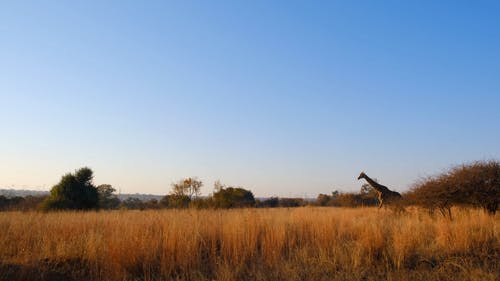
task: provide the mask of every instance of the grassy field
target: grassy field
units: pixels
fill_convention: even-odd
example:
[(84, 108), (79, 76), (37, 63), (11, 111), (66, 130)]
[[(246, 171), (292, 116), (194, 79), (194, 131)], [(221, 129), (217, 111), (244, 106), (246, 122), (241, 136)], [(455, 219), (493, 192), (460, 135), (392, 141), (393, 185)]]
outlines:
[(500, 275), (500, 248), (499, 215), (491, 217), (476, 209), (454, 209), (454, 220), (450, 221), (439, 216), (433, 217), (422, 211), (412, 210), (400, 216), (387, 210), (370, 208), (353, 209), (308, 207), (289, 209), (187, 210), (76, 212), (42, 213), (0, 212), (0, 280), (390, 280), (497, 280)]

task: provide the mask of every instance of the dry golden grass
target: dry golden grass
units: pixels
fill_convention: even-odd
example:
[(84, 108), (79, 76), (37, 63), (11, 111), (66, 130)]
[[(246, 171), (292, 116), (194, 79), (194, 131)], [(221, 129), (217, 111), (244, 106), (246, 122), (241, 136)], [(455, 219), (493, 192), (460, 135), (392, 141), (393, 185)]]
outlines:
[(82, 212), (39, 213), (0, 212), (0, 280), (389, 280), (497, 280), (500, 275), (499, 216), (491, 217), (476, 209), (454, 209), (454, 221), (437, 216), (433, 218), (422, 212), (412, 210), (402, 215), (396, 215), (387, 210), (367, 209), (315, 208), (306, 207), (290, 209), (188, 210)]

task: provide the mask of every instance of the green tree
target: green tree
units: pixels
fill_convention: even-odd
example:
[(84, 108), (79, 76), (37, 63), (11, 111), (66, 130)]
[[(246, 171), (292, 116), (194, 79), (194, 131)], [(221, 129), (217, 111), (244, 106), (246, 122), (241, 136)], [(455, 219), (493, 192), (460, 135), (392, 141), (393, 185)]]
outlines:
[(160, 202), (161, 205), (172, 208), (185, 208), (189, 207), (191, 201), (200, 195), (200, 189), (203, 185), (202, 181), (190, 177), (190, 178), (183, 179), (177, 182), (172, 184), (172, 189), (169, 195), (165, 196)]
[(216, 182), (215, 189), (213, 196), (213, 202), (214, 207), (219, 208), (226, 208), (247, 207), (251, 207), (255, 206), (256, 202), (253, 193), (249, 190), (244, 189), (239, 187), (236, 188), (232, 187), (226, 187), (219, 183), (221, 182)]
[(47, 210), (54, 210), (71, 209), (80, 210), (97, 209), (99, 205), (97, 188), (92, 184), (93, 177), (93, 173), (91, 169), (87, 167), (86, 167), (76, 170), (74, 174), (69, 173), (63, 176), (58, 184), (52, 187), (50, 196), (42, 203), (42, 209)]
[(112, 185), (107, 184), (103, 184), (98, 186), (97, 187), (99, 206), (99, 208), (104, 209), (117, 209), (121, 203), (119, 199), (114, 193), (116, 192), (116, 189), (111, 186)]

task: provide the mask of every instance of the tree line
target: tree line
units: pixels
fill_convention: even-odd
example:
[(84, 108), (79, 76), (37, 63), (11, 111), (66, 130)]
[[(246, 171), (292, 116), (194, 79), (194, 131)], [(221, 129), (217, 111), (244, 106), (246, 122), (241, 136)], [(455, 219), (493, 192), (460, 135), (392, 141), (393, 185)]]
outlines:
[[(122, 201), (117, 197), (115, 188), (109, 184), (93, 185), (93, 172), (90, 168), (84, 167), (73, 172), (63, 175), (59, 183), (52, 187), (49, 196), (43, 197), (32, 196), (20, 197), (10, 197), (0, 196), (0, 210), (62, 210), (135, 209), (139, 210), (150, 209), (177, 208), (246, 208), (253, 207), (262, 208), (285, 207), (320, 206), (353, 207), (374, 206), (378, 205), (377, 194), (368, 184), (364, 184), (358, 192), (346, 192), (334, 191), (330, 194), (319, 194), (315, 200), (306, 200), (302, 198), (285, 198), (273, 197), (260, 200), (255, 198), (252, 191), (241, 187), (227, 186), (218, 181), (214, 182), (214, 192), (209, 196), (201, 198), (200, 193), (203, 182), (195, 178), (186, 178), (172, 184), (170, 193), (159, 200), (153, 199), (145, 201), (135, 198), (128, 198)], [(404, 206), (415, 205), (423, 207), (432, 213), (436, 210), (451, 218), (451, 207), (456, 206), (470, 206), (482, 208), (493, 216), (498, 209), (500, 201), (500, 161), (479, 161), (473, 163), (455, 166), (440, 174), (418, 180), (409, 191), (403, 194), (403, 202)]]
[(177, 208), (238, 208), (261, 207), (297, 207), (307, 205), (305, 200), (301, 198), (282, 198), (274, 197), (262, 200), (256, 199), (251, 190), (225, 185), (218, 181), (214, 182), (214, 191), (210, 196), (200, 197), (203, 182), (195, 178), (186, 178), (172, 184), (170, 193), (159, 200), (155, 199), (145, 200), (131, 197), (121, 201), (116, 194), (116, 189), (110, 184), (93, 185), (93, 171), (87, 167), (83, 167), (74, 172), (63, 175), (60, 181), (52, 187), (48, 196), (6, 197), (0, 195), (0, 210), (40, 210), (44, 211), (63, 210), (111, 210), (122, 209), (135, 210)]

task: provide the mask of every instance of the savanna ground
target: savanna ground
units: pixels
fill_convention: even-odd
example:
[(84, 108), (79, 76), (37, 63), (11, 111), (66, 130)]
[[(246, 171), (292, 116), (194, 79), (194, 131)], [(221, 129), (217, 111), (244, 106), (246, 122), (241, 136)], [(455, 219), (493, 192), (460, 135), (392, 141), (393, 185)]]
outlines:
[(499, 215), (490, 216), (477, 209), (453, 209), (453, 220), (415, 209), (399, 215), (383, 209), (367, 208), (350, 209), (346, 208), (303, 207), (290, 209), (180, 210), (73, 212), (42, 213), (38, 212), (0, 212), (0, 280), (305, 280), (497, 280), (500, 275)]

